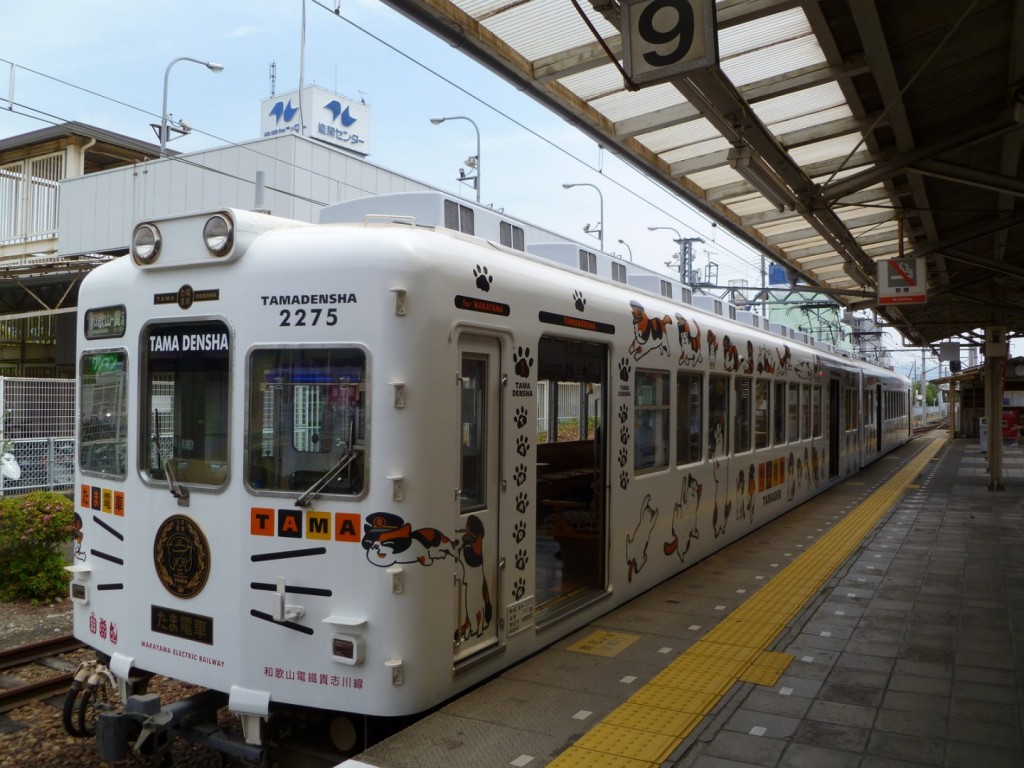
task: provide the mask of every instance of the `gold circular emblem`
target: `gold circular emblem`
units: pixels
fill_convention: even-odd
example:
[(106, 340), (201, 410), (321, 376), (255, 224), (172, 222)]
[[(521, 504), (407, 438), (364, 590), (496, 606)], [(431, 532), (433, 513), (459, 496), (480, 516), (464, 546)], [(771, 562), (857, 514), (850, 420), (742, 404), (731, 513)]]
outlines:
[(205, 586), (210, 571), (210, 551), (208, 543), (200, 527), (191, 519), (182, 515), (174, 515), (163, 522), (157, 532), (154, 544), (154, 561), (159, 580), (172, 595), (183, 598), (190, 598), (200, 593)]
[(194, 292), (192, 287), (186, 284), (180, 287), (177, 296), (177, 302), (180, 308), (184, 310), (188, 309), (192, 306), (194, 299)]

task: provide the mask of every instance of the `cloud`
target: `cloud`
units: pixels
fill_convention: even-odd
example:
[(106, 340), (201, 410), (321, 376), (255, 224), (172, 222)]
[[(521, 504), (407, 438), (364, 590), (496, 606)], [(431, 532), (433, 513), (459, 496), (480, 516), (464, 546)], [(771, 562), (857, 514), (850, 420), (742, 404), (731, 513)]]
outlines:
[(227, 32), (226, 37), (231, 38), (242, 38), (251, 36), (258, 33), (260, 29), (254, 26), (241, 26)]

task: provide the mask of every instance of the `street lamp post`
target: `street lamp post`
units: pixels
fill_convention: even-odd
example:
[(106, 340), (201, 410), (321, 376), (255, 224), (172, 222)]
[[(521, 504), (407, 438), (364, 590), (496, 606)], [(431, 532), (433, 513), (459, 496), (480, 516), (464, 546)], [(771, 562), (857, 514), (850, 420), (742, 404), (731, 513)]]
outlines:
[(166, 155), (166, 146), (168, 139), (169, 125), (169, 118), (167, 106), (168, 86), (170, 71), (174, 64), (180, 61), (189, 61), (203, 65), (216, 74), (224, 69), (222, 65), (212, 62), (207, 62), (189, 57), (180, 57), (171, 61), (166, 68), (163, 89), (163, 103), (161, 120), (160, 141), (160, 156)]
[(629, 254), (629, 259), (631, 263), (633, 260), (633, 256), (632, 251), (630, 246), (627, 242), (620, 238), (618, 241), (620, 244), (624, 245), (627, 250)]
[(597, 232), (601, 251), (604, 252), (604, 208), (603, 195), (599, 187), (593, 184), (587, 183), (562, 183), (563, 188), (568, 189), (575, 187), (582, 186), (590, 187), (596, 190), (599, 196), (600, 206), (600, 219), (598, 225), (591, 228), (589, 224), (584, 227), (584, 233), (591, 234)]
[[(679, 264), (680, 281), (684, 284), (689, 284), (692, 268), (692, 243), (697, 242), (703, 244), (704, 240), (700, 238), (683, 238), (679, 231), (673, 227), (665, 226), (648, 226), (648, 231), (663, 230), (672, 231), (676, 236), (675, 241), (679, 248), (678, 256)], [(671, 261), (665, 264), (670, 265)]]
[(467, 160), (467, 165), (472, 168), (475, 168), (476, 174), (474, 178), (474, 185), (476, 192), (476, 201), (479, 205), (481, 197), (481, 142), (479, 129), (475, 121), (468, 117), (464, 116), (446, 116), (448, 117), (430, 118), (431, 124), (438, 125), (449, 120), (465, 120), (472, 125), (476, 133), (477, 147), (475, 158), (475, 162), (471, 166)]

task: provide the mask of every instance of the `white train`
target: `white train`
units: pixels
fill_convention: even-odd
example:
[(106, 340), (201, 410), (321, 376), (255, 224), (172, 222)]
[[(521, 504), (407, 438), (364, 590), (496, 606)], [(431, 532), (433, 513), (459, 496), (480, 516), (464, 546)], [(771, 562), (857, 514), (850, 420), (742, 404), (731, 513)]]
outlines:
[[(788, 510), (909, 439), (909, 380), (807, 341), (759, 327), (761, 319), (708, 296), (676, 301), (634, 286), (652, 278), (620, 270), (603, 278), (587, 272), (618, 262), (570, 243), (531, 245), (520, 222), (434, 192), (371, 198), (326, 209), (320, 226), (231, 209), (139, 223), (130, 256), (96, 269), (80, 290), (78, 511), (82, 525), (71, 584), (76, 636), (98, 651), (103, 664), (80, 676), (67, 707), (72, 732), (96, 735), (103, 758), (160, 760), (174, 728), (204, 722), (202, 713), (223, 705), (240, 718), (244, 739), (208, 730), (205, 738), (241, 760), (257, 762), (326, 734), (341, 749), (357, 748), (366, 734), (360, 717), (408, 715), (426, 710), (567, 634)], [(152, 673), (209, 688), (199, 699), (166, 706), (143, 692)], [(464, 234), (469, 224), (488, 239)]]

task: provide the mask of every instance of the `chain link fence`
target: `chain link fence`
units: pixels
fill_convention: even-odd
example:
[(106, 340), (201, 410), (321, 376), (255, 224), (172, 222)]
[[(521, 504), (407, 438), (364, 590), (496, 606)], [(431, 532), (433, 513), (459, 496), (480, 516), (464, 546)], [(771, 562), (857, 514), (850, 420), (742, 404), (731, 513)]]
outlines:
[(70, 379), (40, 379), (0, 377), (0, 447), (0, 495), (42, 490), (72, 492), (75, 463), (75, 381)]

